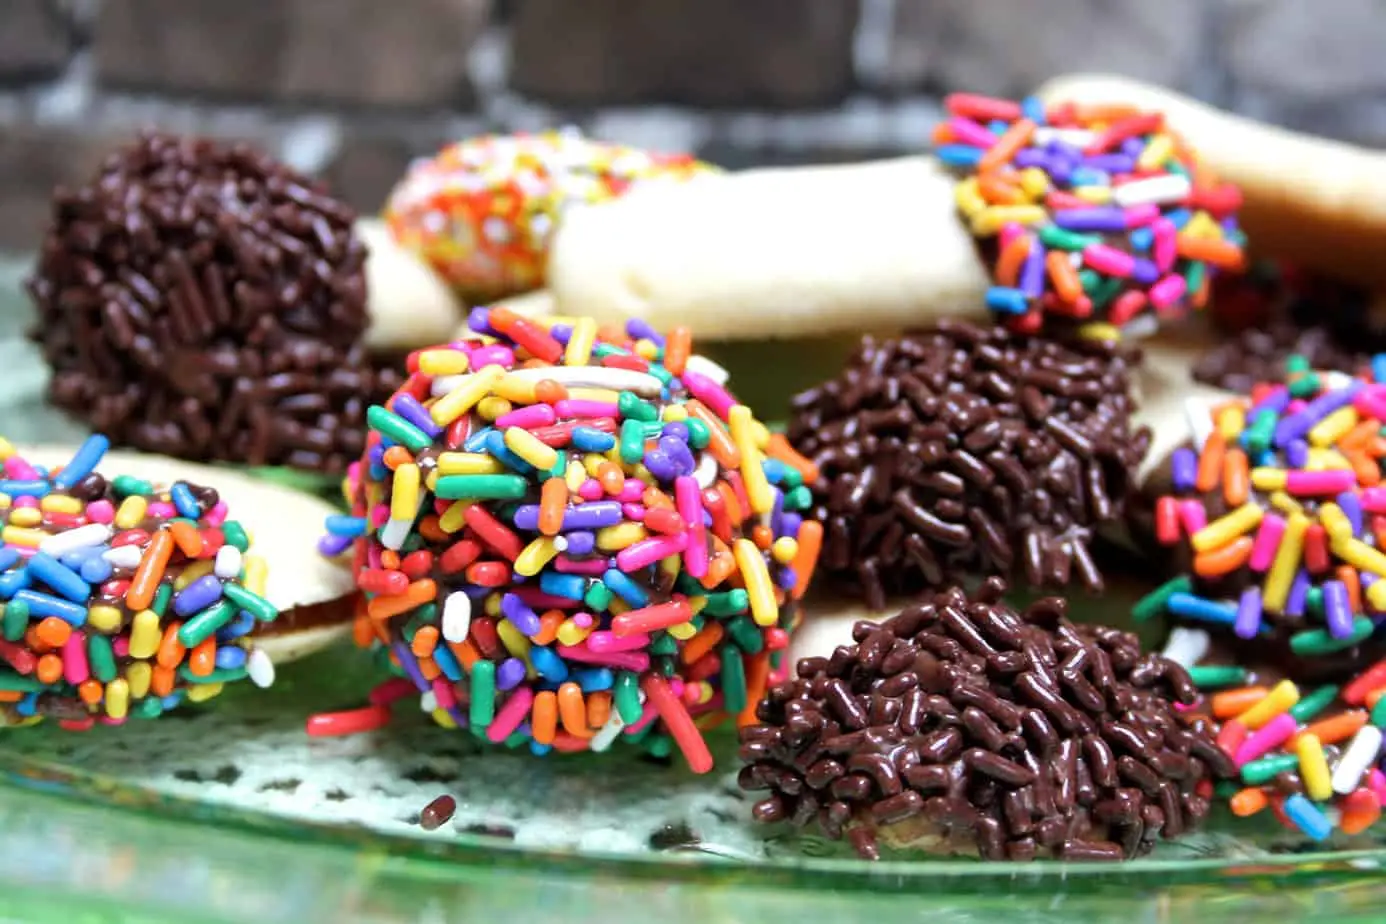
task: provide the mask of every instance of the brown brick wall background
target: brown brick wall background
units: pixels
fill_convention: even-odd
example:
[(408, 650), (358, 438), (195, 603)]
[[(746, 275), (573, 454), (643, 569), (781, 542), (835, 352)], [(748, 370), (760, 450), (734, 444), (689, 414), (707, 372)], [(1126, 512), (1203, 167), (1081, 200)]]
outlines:
[(1077, 70), (1112, 70), (1164, 83), (1271, 121), (1374, 144), (1386, 139), (1386, 6), (1375, 0), (618, 0), (0, 0), (0, 248), (25, 249), (35, 243), (52, 185), (84, 178), (111, 144), (146, 125), (253, 140), (301, 168), (324, 175), (358, 208), (374, 210), (410, 159), (466, 135), (574, 124), (601, 138), (697, 153), (728, 166), (863, 158), (917, 149), (934, 121), (940, 94), (954, 88), (1017, 95), (1050, 75)]

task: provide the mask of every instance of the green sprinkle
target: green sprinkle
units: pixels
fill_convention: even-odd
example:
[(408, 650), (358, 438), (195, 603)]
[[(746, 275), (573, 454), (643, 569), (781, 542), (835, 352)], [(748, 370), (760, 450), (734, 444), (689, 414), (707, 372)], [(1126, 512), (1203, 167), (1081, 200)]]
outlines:
[(759, 653), (764, 648), (764, 637), (759, 627), (749, 618), (744, 615), (724, 622), (725, 632), (741, 650), (749, 654)]
[(1068, 251), (1080, 251), (1091, 245), (1102, 243), (1100, 236), (1079, 233), (1066, 230), (1055, 225), (1046, 225), (1039, 228), (1039, 238), (1046, 247)]
[(538, 479), (541, 482), (557, 477), (560, 478), (564, 477), (568, 464), (568, 457), (565, 451), (561, 450), (557, 452), (557, 457), (554, 466), (547, 470), (539, 472)]
[(688, 430), (689, 436), (689, 445), (691, 449), (698, 450), (706, 448), (710, 441), (710, 431), (707, 425), (702, 421), (693, 417), (689, 417), (683, 421)]
[(235, 520), (227, 520), (221, 526), (225, 542), (243, 552), (247, 551), (249, 547), (249, 537), (240, 523)]
[(401, 547), (400, 552), (406, 555), (423, 547), (423, 540), (421, 536), (415, 533), (407, 537)]
[(179, 676), (189, 683), (205, 685), (234, 682), (244, 679), (247, 675), (246, 668), (215, 669), (205, 675), (195, 675), (186, 664), (178, 668)]
[(720, 678), (724, 696), (724, 707), (726, 711), (734, 714), (742, 711), (747, 706), (748, 696), (744, 664), (741, 651), (734, 645), (722, 645), (721, 650), (721, 673)]
[(673, 678), (677, 672), (677, 667), (675, 660), (672, 656), (665, 656), (657, 659), (654, 664), (654, 669), (660, 674), (666, 678)]
[(128, 475), (119, 475), (114, 478), (111, 483), (114, 492), (122, 498), (134, 495), (147, 495), (153, 493), (153, 485), (148, 481)]
[(1247, 449), (1253, 453), (1261, 453), (1268, 450), (1272, 441), (1277, 420), (1276, 412), (1268, 409), (1258, 412), (1244, 435)]
[(1194, 296), (1202, 287), (1206, 273), (1206, 266), (1202, 261), (1194, 260), (1189, 262), (1184, 275), (1186, 283), (1186, 291), (1190, 297)]
[(634, 464), (640, 462), (643, 458), (644, 453), (645, 431), (642, 422), (632, 419), (627, 419), (622, 424), (619, 435), (619, 457), (625, 464)]
[(179, 642), (188, 648), (193, 648), (200, 644), (228, 623), (235, 615), (239, 608), (229, 597), (217, 601), (190, 617), (179, 629), (177, 635)]
[(438, 620), (439, 609), (435, 603), (427, 603), (413, 611), (415, 616), (427, 623), (436, 623)]
[(1214, 794), (1218, 797), (1224, 799), (1230, 798), (1240, 792), (1243, 787), (1237, 782), (1233, 780), (1220, 780), (1214, 786)]
[(662, 384), (667, 385), (673, 381), (674, 376), (663, 366), (659, 364), (652, 364), (649, 368), (648, 373), (660, 380)]
[(1317, 587), (1312, 587), (1306, 592), (1305, 605), (1310, 614), (1319, 616), (1323, 616), (1323, 592), (1321, 588)]
[(592, 357), (599, 359), (612, 355), (625, 356), (631, 355), (629, 351), (611, 344), (603, 343), (596, 343), (592, 349)]
[(1090, 296), (1095, 310), (1104, 308), (1119, 295), (1126, 281), (1119, 277), (1104, 276)]
[(1290, 715), (1299, 723), (1306, 723), (1333, 703), (1337, 696), (1340, 688), (1336, 685), (1327, 685), (1318, 688), (1308, 695), (1302, 698), (1288, 710)]
[(480, 659), (472, 667), (470, 674), (470, 684), (471, 700), (469, 712), (469, 720), (471, 727), (478, 729), (486, 729), (494, 719), (495, 711), (495, 663)]
[(94, 633), (88, 636), (88, 657), (91, 673), (99, 680), (104, 683), (108, 683), (118, 677), (118, 669), (111, 643), (107, 636), (98, 633)]
[(3, 634), (5, 639), (12, 642), (22, 641), (27, 630), (30, 616), (29, 606), (23, 599), (9, 601), (4, 607), (3, 614)]
[(673, 749), (673, 742), (671, 737), (663, 733), (651, 735), (644, 743), (645, 749), (649, 755), (661, 759), (670, 757)]
[(620, 671), (614, 680), (613, 704), (622, 722), (627, 726), (635, 724), (640, 718), (643, 712), (639, 697), (639, 684), (637, 675), (629, 671)]
[(1382, 696), (1377, 701), (1370, 712), (1369, 721), (1373, 726), (1380, 728), (1386, 727), (1386, 696)]
[(1195, 666), (1188, 668), (1188, 672), (1195, 685), (1201, 689), (1206, 689), (1235, 686), (1244, 683), (1248, 674), (1244, 668), (1233, 666)]
[(396, 414), (380, 405), (371, 405), (367, 412), (367, 423), (370, 428), (378, 432), (383, 436), (415, 452), (421, 451), (432, 446), (432, 440), (423, 430)]
[(516, 749), (530, 740), (530, 735), (519, 731), (515, 731), (504, 740), (503, 745), (510, 749)]
[(686, 571), (680, 571), (675, 580), (674, 589), (688, 597), (711, 597), (697, 580), (688, 575)]
[(1084, 293), (1091, 296), (1100, 284), (1102, 280), (1101, 276), (1093, 270), (1084, 268), (1077, 273), (1079, 279)]
[(626, 419), (633, 419), (648, 423), (659, 421), (659, 412), (654, 405), (639, 398), (634, 392), (623, 391), (618, 394), (617, 407), (621, 416)]
[(265, 598), (237, 584), (229, 582), (223, 586), (223, 592), (228, 600), (240, 609), (248, 611), (260, 622), (269, 622), (275, 620), (279, 614), (278, 609)]
[(664, 424), (657, 421), (652, 423), (643, 423), (643, 429), (645, 440), (656, 439), (661, 436), (663, 432)]
[(524, 497), (527, 489), (527, 482), (523, 476), (506, 474), (472, 474), (470, 475), (449, 475), (438, 477), (434, 493), (438, 498), (450, 500), (469, 499), (519, 499)]
[(1300, 376), (1290, 383), (1288, 387), (1291, 395), (1300, 398), (1309, 397), (1317, 393), (1320, 389), (1320, 380), (1317, 374), (1307, 374)]
[(785, 493), (783, 504), (784, 510), (795, 511), (808, 509), (812, 503), (812, 494), (808, 487), (803, 484)]
[(45, 685), (35, 677), (16, 674), (8, 671), (0, 671), (0, 691), (9, 692), (20, 692), (24, 693), (37, 692), (45, 689)]
[(1285, 362), (1286, 371), (1290, 373), (1300, 373), (1312, 371), (1312, 365), (1308, 357), (1302, 354), (1295, 354), (1288, 357)]
[(1333, 638), (1326, 629), (1309, 630), (1295, 634), (1289, 640), (1291, 650), (1296, 654), (1304, 656), (1314, 656), (1328, 654), (1349, 648), (1368, 638), (1374, 630), (1374, 625), (1371, 619), (1365, 616), (1358, 616), (1353, 620), (1352, 631), (1348, 636), (1341, 638)]
[(786, 465), (783, 468), (783, 474), (781, 482), (783, 488), (789, 490), (799, 487), (804, 484), (803, 477), (798, 470)]
[(1169, 599), (1176, 593), (1192, 593), (1192, 580), (1186, 576), (1180, 576), (1166, 582), (1149, 594), (1139, 600), (1132, 608), (1132, 618), (1138, 622), (1145, 622), (1165, 612)]
[(150, 719), (159, 717), (164, 711), (161, 699), (157, 697), (147, 697), (136, 702), (129, 710), (130, 714), (137, 718)]
[(1246, 764), (1241, 769), (1241, 777), (1244, 784), (1250, 786), (1261, 785), (1266, 783), (1281, 773), (1297, 769), (1299, 765), (1298, 755), (1290, 754), (1265, 757)]
[(613, 597), (612, 591), (600, 580), (593, 580), (584, 595), (583, 602), (592, 612), (601, 613), (606, 611)]
[(671, 656), (678, 653), (678, 648), (677, 641), (666, 632), (658, 634), (652, 641), (648, 650), (651, 655), (658, 656)]
[(165, 583), (158, 588), (149, 608), (162, 618), (165, 615), (174, 593), (171, 583)]
[(720, 617), (730, 616), (745, 613), (749, 605), (748, 593), (743, 589), (737, 588), (729, 591), (706, 594), (707, 603), (703, 611), (711, 616)]

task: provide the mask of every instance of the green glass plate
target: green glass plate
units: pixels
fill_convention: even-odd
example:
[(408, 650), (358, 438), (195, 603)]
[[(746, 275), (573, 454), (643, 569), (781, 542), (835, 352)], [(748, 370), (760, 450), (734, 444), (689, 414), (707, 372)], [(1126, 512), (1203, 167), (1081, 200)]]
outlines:
[[(873, 865), (851, 857), (841, 844), (749, 823), (749, 800), (734, 786), (734, 740), (725, 732), (714, 739), (719, 769), (705, 778), (625, 752), (536, 760), (522, 752), (483, 750), (465, 733), (440, 731), (405, 703), (385, 731), (344, 739), (312, 739), (302, 731), (305, 714), (358, 706), (376, 678), (370, 658), (345, 647), (284, 668), (271, 691), (239, 686), (207, 705), (148, 721), (73, 735), (50, 724), (0, 733), (0, 920), (47, 922), (395, 922), (498, 921), (668, 924), (784, 920), (1034, 921), (1381, 921), (1386, 907), (1386, 841), (1380, 833), (1316, 847), (1271, 823), (1216, 816), (1206, 831), (1127, 864), (993, 863), (894, 856)], [(32, 349), (17, 337), (25, 306), (0, 286), (0, 354), (7, 385), (0, 393), (0, 433), (16, 441), (76, 441), (82, 431), (41, 405), (43, 372)], [(778, 416), (789, 394), (844, 355), (841, 342), (715, 350), (770, 417)], [(1077, 601), (1077, 618), (1121, 623), (1140, 581), (1101, 600)], [(443, 793), (456, 798), (455, 817), (433, 832), (418, 826), (419, 811)]]

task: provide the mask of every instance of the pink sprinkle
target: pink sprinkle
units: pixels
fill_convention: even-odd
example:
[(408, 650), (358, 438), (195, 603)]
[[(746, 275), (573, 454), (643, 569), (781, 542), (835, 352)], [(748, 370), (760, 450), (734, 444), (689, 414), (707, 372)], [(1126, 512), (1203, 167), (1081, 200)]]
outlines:
[(1120, 327), (1135, 317), (1146, 307), (1147, 299), (1143, 291), (1134, 289), (1124, 293), (1117, 298), (1110, 309), (1108, 315), (1109, 322)]
[(1386, 513), (1386, 488), (1374, 487), (1364, 489), (1360, 495), (1360, 502), (1363, 509), (1368, 512), (1377, 513)]
[(534, 699), (534, 694), (529, 687), (523, 686), (515, 689), (496, 713), (491, 724), (486, 731), (487, 738), (494, 743), (500, 743), (512, 734), (528, 716)]
[(96, 721), (105, 726), (120, 726), (126, 723), (127, 719), (125, 717), (117, 718), (107, 715), (98, 716)]
[(592, 577), (600, 577), (610, 566), (607, 560), (602, 558), (578, 560), (573, 559), (561, 554), (555, 558), (553, 563), (555, 570), (562, 573), (575, 574)]
[(371, 568), (378, 569), (383, 568), (383, 559), (382, 561), (383, 548), (378, 542), (371, 542), (367, 544), (367, 555), (368, 563)]
[(85, 510), (85, 516), (91, 522), (109, 524), (113, 522), (115, 509), (109, 500), (101, 499), (88, 504)]
[(622, 487), (621, 491), (616, 495), (616, 499), (624, 503), (634, 503), (642, 501), (646, 487), (645, 483), (635, 478), (627, 478)]
[(591, 632), (586, 641), (587, 646), (594, 652), (599, 653), (640, 650), (649, 644), (651, 640), (649, 635), (645, 633), (637, 633), (627, 636), (617, 636), (611, 631), (602, 630)]
[(1095, 244), (1085, 248), (1082, 252), (1084, 262), (1093, 269), (1109, 275), (1128, 279), (1134, 271), (1135, 260), (1131, 255), (1104, 244)]
[(129, 650), (129, 638), (126, 636), (119, 636), (112, 641), (112, 648), (114, 655), (118, 658), (122, 658), (128, 656)]
[(503, 430), (510, 427), (519, 427), (523, 429), (530, 429), (549, 426), (555, 423), (557, 417), (554, 406), (539, 403), (517, 409), (500, 416), (494, 422), (495, 426)]
[(4, 469), (7, 477), (16, 480), (33, 480), (41, 477), (38, 471), (21, 457), (14, 455), (4, 461)]
[(580, 612), (575, 614), (571, 617), (573, 624), (582, 629), (588, 629), (597, 623), (592, 614), (585, 612)]
[(624, 503), (622, 506), (622, 512), (626, 519), (638, 522), (643, 522), (645, 517), (646, 510), (643, 504), (637, 503)]
[(1369, 385), (1361, 390), (1354, 398), (1354, 407), (1362, 415), (1378, 420), (1386, 420), (1386, 385)]
[(1379, 768), (1372, 768), (1367, 775), (1366, 784), (1371, 791), (1376, 794), (1379, 800), (1386, 805), (1386, 776)]
[(13, 506), (16, 508), (39, 508), (39, 499), (30, 495), (19, 495), (13, 499)]
[(594, 501), (600, 499), (604, 496), (604, 491), (599, 481), (589, 478), (582, 483), (577, 492), (579, 496), (588, 501)]
[(1158, 310), (1167, 308), (1172, 306), (1185, 295), (1188, 286), (1182, 275), (1170, 274), (1155, 283), (1149, 290), (1149, 298), (1152, 305)]
[(1161, 214), (1158, 206), (1153, 203), (1143, 203), (1125, 208), (1124, 211), (1124, 221), (1126, 229), (1132, 229), (1149, 225), (1159, 219)]
[(1268, 512), (1264, 516), (1257, 532), (1248, 563), (1252, 571), (1262, 572), (1268, 570), (1277, 552), (1286, 527), (1286, 521), (1277, 514)]
[(380, 504), (371, 509), (369, 521), (373, 529), (377, 529), (384, 526), (389, 518), (389, 507), (383, 504)]
[(469, 353), (469, 367), (474, 370), (479, 370), (488, 365), (498, 365), (508, 369), (513, 367), (515, 360), (514, 352), (508, 347), (498, 344), (474, 347)]
[(770, 651), (782, 650), (788, 646), (789, 640), (788, 634), (784, 629), (777, 627), (768, 629), (763, 632), (766, 649)]
[(1238, 748), (1233, 758), (1234, 762), (1239, 768), (1263, 756), (1288, 741), (1298, 731), (1298, 722), (1289, 712), (1278, 715), (1248, 737)]
[(89, 668), (86, 651), (86, 634), (81, 631), (74, 631), (63, 645), (61, 652), (65, 681), (77, 686), (89, 678)]
[(636, 722), (628, 726), (624, 730), (624, 734), (629, 735), (636, 735), (652, 722), (656, 717), (657, 711), (652, 703), (646, 702), (640, 717)]
[(1356, 473), (1348, 468), (1316, 471), (1294, 470), (1288, 472), (1286, 478), (1286, 490), (1290, 495), (1299, 496), (1335, 495), (1349, 490), (1356, 485)]
[(399, 677), (393, 677), (379, 684), (371, 690), (368, 696), (369, 703), (374, 706), (388, 706), (394, 702), (415, 693), (416, 688), (407, 678)]
[(438, 707), (444, 710), (453, 709), (457, 704), (457, 700), (451, 683), (444, 677), (439, 676), (432, 681), (432, 688)]
[(567, 660), (641, 672), (649, 669), (650, 657), (646, 652), (595, 652), (583, 645), (577, 646), (557, 645), (556, 652)]
[(84, 524), (84, 520), (81, 515), (62, 512), (49, 512), (47, 518), (52, 525), (61, 529), (66, 528), (74, 528)]
[(1002, 226), (998, 236), (998, 242), (1000, 249), (1004, 250), (1009, 245), (1011, 241), (1025, 232), (1025, 228), (1021, 225), (1013, 222), (1008, 222)]
[(1161, 218), (1153, 223), (1152, 227), (1153, 235), (1153, 254), (1156, 265), (1161, 272), (1169, 272), (1173, 266), (1177, 257), (1177, 232), (1172, 222), (1165, 218)]
[(214, 528), (219, 527), (226, 521), (228, 514), (228, 507), (224, 500), (219, 500), (217, 504), (210, 509), (205, 516), (205, 520), (207, 525)]
[(148, 516), (158, 519), (170, 519), (178, 516), (178, 512), (175, 506), (171, 503), (160, 501), (156, 501), (148, 504), (147, 511)]
[(1286, 416), (1296, 414), (1303, 410), (1307, 405), (1307, 401), (1301, 398), (1295, 398), (1287, 405), (1285, 414)]
[(553, 407), (559, 417), (566, 418), (619, 418), (619, 409), (617, 403), (586, 399), (566, 399), (558, 401)]
[(1206, 511), (1202, 504), (1196, 500), (1185, 500), (1179, 502), (1179, 508), (1180, 518), (1186, 534), (1191, 535), (1202, 529), (1206, 524)]
[(976, 121), (964, 117), (956, 116), (948, 121), (947, 126), (956, 140), (961, 143), (986, 149), (991, 147), (997, 142), (997, 136)]
[(711, 379), (703, 375), (685, 370), (681, 378), (688, 391), (724, 421), (728, 421), (730, 408), (737, 404), (736, 400), (723, 388)]
[(704, 510), (701, 493), (696, 479), (691, 476), (679, 476), (674, 481), (676, 509), (687, 526), (688, 539), (684, 553), (684, 568), (691, 577), (701, 580), (707, 573), (709, 562), (703, 517)]
[(687, 547), (688, 537), (686, 533), (669, 536), (663, 536), (648, 538), (632, 544), (619, 552), (616, 557), (618, 569), (629, 574), (655, 564), (665, 558), (681, 553)]

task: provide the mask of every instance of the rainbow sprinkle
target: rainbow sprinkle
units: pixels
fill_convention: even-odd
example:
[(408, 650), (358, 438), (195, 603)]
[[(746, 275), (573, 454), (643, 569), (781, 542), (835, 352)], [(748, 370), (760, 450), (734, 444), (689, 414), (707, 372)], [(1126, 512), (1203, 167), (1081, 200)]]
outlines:
[(1091, 335), (1110, 336), (1134, 332), (1131, 322), (1151, 310), (1157, 318), (1176, 317), (1207, 304), (1211, 279), (1218, 270), (1239, 270), (1244, 266), (1243, 239), (1234, 216), (1242, 201), (1238, 188), (1217, 181), (1160, 115), (1126, 106), (1065, 103), (1047, 107), (1034, 97), (1019, 103), (968, 94), (954, 94), (945, 99), (950, 118), (934, 132), (935, 155), (944, 163), (968, 173), (956, 186), (956, 205), (975, 236), (994, 245), (993, 282), (986, 304), (1017, 332), (1037, 333), (1047, 316), (1082, 322)]
[(211, 490), (179, 481), (165, 488), (125, 475), (107, 480), (95, 472), (110, 444), (104, 436), (90, 436), (65, 465), (50, 471), (27, 463), (5, 440), (0, 440), (4, 474), (0, 485), (0, 599), (0, 706), (9, 722), (21, 724), (51, 715), (69, 730), (85, 730), (95, 723), (122, 724), (129, 717), (154, 718), (185, 701), (202, 702), (219, 694), (227, 683), (247, 678), (265, 687), (275, 678), (272, 662), (246, 639), (258, 624), (275, 620), (279, 613), (263, 596), (266, 562), (247, 553), (249, 537)]
[(822, 526), (806, 517), (816, 470), (726, 391), (724, 370), (694, 353), (687, 327), (663, 336), (634, 319), (622, 330), (602, 329), (591, 318), (528, 320), (500, 306), (471, 312), (472, 337), (410, 354), (407, 383), (383, 406), (370, 407), (367, 451), (346, 482), (355, 520), (332, 523), (321, 549), (330, 555), (354, 546), (354, 571), (366, 601), (357, 621), (357, 642), (379, 646), (400, 678), (374, 693), (370, 708), (310, 719), (310, 733), (337, 734), (375, 727), (386, 719), (385, 702), (414, 691), (442, 726), (461, 727), (495, 744), (527, 745), (536, 754), (608, 749), (617, 739), (637, 743), (658, 756), (677, 746), (697, 773), (713, 766), (701, 732), (733, 714), (741, 724), (754, 721), (755, 707), (778, 667), (822, 541)]

